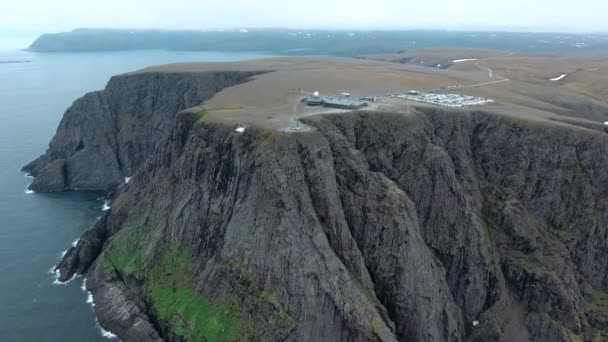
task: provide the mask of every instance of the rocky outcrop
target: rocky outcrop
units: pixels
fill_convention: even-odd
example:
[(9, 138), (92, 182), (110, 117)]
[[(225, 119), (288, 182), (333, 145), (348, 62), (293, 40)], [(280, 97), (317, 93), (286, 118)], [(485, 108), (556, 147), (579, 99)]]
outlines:
[[(409, 114), (361, 113), (316, 116), (304, 120), (315, 132), (287, 133), (251, 128), (242, 135), (227, 127), (197, 122), (192, 113), (181, 113), (129, 183), (119, 191), (110, 211), (68, 252), (58, 267), (64, 280), (77, 273), (88, 273), (88, 287), (104, 305), (95, 307), (102, 323), (125, 340), (194, 340), (208, 338), (304, 341), (571, 341), (606, 339), (606, 287), (608, 256), (606, 247), (608, 176), (603, 170), (608, 164), (608, 138), (604, 133), (568, 125), (526, 121), (482, 112), (455, 112), (418, 109)], [(199, 308), (212, 308), (193, 314)]]
[(29, 188), (38, 192), (51, 192), (69, 190), (95, 190), (108, 191), (113, 189), (124, 182), (124, 178), (131, 176), (155, 148), (158, 143), (165, 140), (175, 120), (175, 114), (184, 109), (196, 106), (223, 88), (245, 82), (251, 77), (262, 72), (233, 72), (170, 73), (139, 73), (116, 76), (111, 79), (104, 90), (90, 93), (77, 100), (65, 113), (46, 153), (38, 159), (27, 165), (22, 169), (36, 177)]

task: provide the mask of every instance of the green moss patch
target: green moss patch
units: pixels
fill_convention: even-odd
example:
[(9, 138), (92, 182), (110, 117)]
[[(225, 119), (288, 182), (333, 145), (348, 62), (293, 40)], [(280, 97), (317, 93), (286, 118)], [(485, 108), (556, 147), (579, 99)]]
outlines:
[(194, 122), (197, 122), (207, 116), (209, 112), (205, 109), (201, 109), (194, 112), (193, 111), (193, 116)]
[(115, 236), (113, 241), (104, 253), (102, 261), (104, 269), (108, 272), (112, 273), (131, 274), (129, 273), (140, 274), (144, 271), (145, 251), (147, 231), (144, 227), (126, 229)]
[(236, 301), (229, 299), (224, 300), (218, 303), (213, 303), (195, 291), (195, 284), (191, 277), (192, 273), (192, 260), (185, 250), (173, 245), (165, 251), (160, 259), (149, 272), (150, 292), (153, 305), (159, 319), (166, 322), (170, 322), (173, 333), (193, 341), (232, 341), (239, 323), (240, 309)]
[[(280, 296), (276, 291), (265, 291), (261, 289), (255, 278), (244, 265), (233, 262), (229, 262), (219, 267), (217, 279), (222, 283), (215, 285), (219, 288), (230, 289), (227, 294), (220, 294), (218, 298), (208, 298), (197, 291), (194, 275), (196, 272), (194, 260), (190, 252), (174, 242), (160, 251), (152, 247), (152, 232), (144, 226), (126, 228), (117, 234), (106, 249), (102, 260), (104, 269), (109, 281), (131, 277), (138, 279), (143, 282), (153, 312), (160, 323), (164, 334), (169, 340), (192, 341), (219, 341), (270, 340), (286, 336), (296, 324), (294, 319), (281, 307)], [(259, 329), (262, 324), (265, 328)]]
[(607, 312), (608, 314), (608, 291), (602, 290), (595, 290), (592, 295), (592, 297), (589, 303), (590, 310), (591, 309), (595, 311)]

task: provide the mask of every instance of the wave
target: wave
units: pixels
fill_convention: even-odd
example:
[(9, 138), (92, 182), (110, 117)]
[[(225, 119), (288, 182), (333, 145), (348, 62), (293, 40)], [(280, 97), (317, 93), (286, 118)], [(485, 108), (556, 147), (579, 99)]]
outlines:
[[(103, 328), (100, 323), (96, 316), (95, 317), (95, 321), (96, 325), (100, 331), (101, 335), (105, 338), (110, 339), (114, 339), (120, 341), (120, 340), (117, 335)], [(86, 286), (87, 278), (85, 277), (82, 282), (81, 289), (87, 293), (87, 298), (86, 303), (89, 304), (94, 309), (95, 306), (94, 297), (91, 291), (87, 291)]]
[(93, 295), (89, 290), (87, 293), (87, 298), (86, 303), (90, 304), (93, 308), (95, 305)]
[(102, 336), (109, 339), (116, 339), (120, 341), (117, 336), (111, 332), (104, 329), (98, 321), (97, 324), (97, 325), (100, 330)]
[(52, 284), (57, 285), (66, 285), (75, 279), (80, 277), (80, 275), (75, 274), (69, 279), (65, 281), (61, 281), (59, 280), (60, 276), (60, 271), (54, 267), (51, 270), (51, 272), (54, 276), (55, 279), (54, 280), (52, 283)]
[(106, 211), (110, 209), (111, 207), (109, 206), (110, 202), (109, 200), (105, 200), (101, 210), (104, 211)]

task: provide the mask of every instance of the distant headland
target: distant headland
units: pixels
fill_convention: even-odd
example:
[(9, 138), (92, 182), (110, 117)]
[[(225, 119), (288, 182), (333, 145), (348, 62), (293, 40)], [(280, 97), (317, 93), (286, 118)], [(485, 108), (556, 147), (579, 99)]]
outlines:
[(81, 52), (147, 50), (156, 49), (182, 51), (210, 51), (239, 52), (261, 51), (274, 53), (280, 55), (319, 55), (352, 56), (365, 54), (384, 53), (423, 48), (452, 46), (506, 50), (527, 53), (591, 52), (608, 50), (608, 34), (583, 34), (475, 31), (415, 30), (385, 31), (311, 30), (283, 29), (245, 29), (202, 31), (95, 29), (80, 28), (69, 32), (43, 34), (26, 49), (37, 52)]

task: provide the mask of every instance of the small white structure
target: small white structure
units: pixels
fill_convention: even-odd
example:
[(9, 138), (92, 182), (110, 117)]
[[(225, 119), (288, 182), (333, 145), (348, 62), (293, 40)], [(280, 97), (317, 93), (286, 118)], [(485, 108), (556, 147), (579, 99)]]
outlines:
[(349, 97), (352, 95), (350, 93), (344, 92), (340, 94), (345, 97)]
[(234, 130), (238, 133), (242, 133), (241, 134), (245, 131), (245, 127), (244, 126), (240, 126), (238, 127)]
[(319, 92), (318, 91), (314, 91), (313, 94), (313, 96), (320, 96)]

